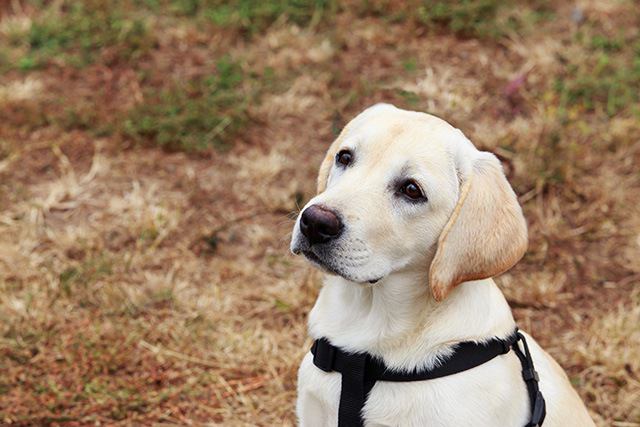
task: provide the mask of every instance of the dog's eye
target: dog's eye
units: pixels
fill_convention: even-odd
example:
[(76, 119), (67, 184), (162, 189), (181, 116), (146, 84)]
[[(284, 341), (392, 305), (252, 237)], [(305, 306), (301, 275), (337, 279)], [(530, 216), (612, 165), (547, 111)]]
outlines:
[(421, 200), (426, 199), (421, 189), (417, 183), (413, 180), (407, 180), (401, 184), (399, 189), (400, 193), (409, 199), (413, 201), (417, 201)]
[(351, 151), (347, 150), (342, 150), (336, 154), (336, 163), (346, 166), (350, 165), (353, 161), (353, 155)]

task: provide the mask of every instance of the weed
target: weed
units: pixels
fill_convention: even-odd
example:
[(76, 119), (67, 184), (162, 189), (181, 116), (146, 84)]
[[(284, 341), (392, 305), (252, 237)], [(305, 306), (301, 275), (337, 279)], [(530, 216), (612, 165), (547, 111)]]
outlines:
[(432, 1), (426, 0), (418, 10), (418, 21), (428, 26), (435, 25), (442, 25), (447, 27), (457, 34), (468, 36), (498, 36), (497, 29), (493, 24), (497, 15), (500, 2), (493, 0), (469, 1), (465, 0), (456, 2)]
[(416, 0), (405, 2), (400, 5), (392, 0), (365, 0), (354, 6), (355, 11), (358, 16), (372, 16), (379, 17), (393, 23), (402, 23), (411, 22), (430, 29), (444, 29), (462, 37), (490, 39), (495, 39), (505, 36), (510, 30), (519, 32), (532, 29), (533, 25), (543, 20), (547, 20), (553, 16), (547, 0), (526, 1), (516, 0), (501, 1), (497, 0), (457, 0), (453, 1), (435, 0)]
[(160, 235), (160, 231), (154, 226), (150, 226), (146, 228), (145, 228), (141, 231), (139, 235), (139, 239), (143, 242), (147, 242), (151, 243), (152, 242)]
[(287, 312), (291, 310), (292, 306), (288, 303), (279, 299), (275, 299), (274, 304), (275, 308), (278, 310), (282, 312)]
[(20, 60), (19, 69), (28, 70), (42, 66), (54, 59), (59, 60), (71, 65), (82, 66), (93, 62), (108, 49), (108, 62), (132, 60), (138, 58), (155, 45), (155, 40), (151, 33), (147, 22), (141, 18), (133, 16), (125, 1), (110, 2), (105, 0), (92, 0), (77, 2), (67, 0), (61, 3), (57, 2), (47, 8), (32, 24), (27, 36), (29, 51), (27, 55)]
[(416, 71), (418, 66), (417, 62), (415, 58), (410, 58), (403, 61), (402, 65), (404, 70), (408, 72), (412, 72)]
[(28, 55), (23, 57), (19, 59), (17, 66), (21, 71), (29, 71), (37, 68), (41, 65), (40, 64), (37, 59), (33, 56)]
[(591, 48), (594, 50), (600, 50), (608, 52), (620, 51), (622, 47), (623, 43), (619, 38), (610, 38), (600, 34), (595, 34), (591, 39)]
[(188, 16), (201, 15), (215, 25), (226, 28), (238, 30), (249, 35), (254, 35), (265, 30), (275, 22), (283, 19), (301, 26), (313, 25), (330, 17), (332, 12), (336, 10), (338, 3), (334, 0), (271, 0), (260, 2), (256, 2), (252, 0), (234, 0), (230, 1), (216, 0), (201, 1), (193, 0), (170, 0), (170, 7), (176, 13)]
[(241, 128), (247, 119), (248, 98), (244, 94), (243, 85), (247, 78), (239, 65), (228, 58), (224, 58), (217, 62), (215, 74), (177, 85), (156, 95), (150, 90), (145, 103), (137, 107), (129, 113), (123, 124), (123, 133), (135, 140), (147, 140), (171, 150), (197, 151), (210, 147), (223, 148), (228, 147), (231, 139)]
[(419, 103), (421, 99), (420, 100), (420, 96), (416, 93), (411, 91), (403, 90), (397, 90), (397, 95), (402, 99), (403, 103), (407, 105), (407, 107), (411, 108), (415, 108)]
[(74, 267), (69, 267), (60, 273), (59, 278), (60, 287), (66, 296), (71, 296), (75, 290), (74, 285), (79, 285), (85, 289), (89, 284), (93, 283), (99, 279), (112, 273), (112, 261), (105, 257), (101, 256), (94, 258), (90, 258), (79, 265)]
[(625, 40), (625, 44), (633, 46), (633, 54), (631, 58), (620, 51), (621, 41), (598, 35), (590, 39), (588, 56), (582, 60), (578, 59), (569, 60), (563, 73), (555, 80), (554, 89), (559, 95), (561, 111), (565, 115), (568, 108), (575, 107), (587, 111), (603, 111), (612, 116), (640, 101), (640, 37), (636, 36)]

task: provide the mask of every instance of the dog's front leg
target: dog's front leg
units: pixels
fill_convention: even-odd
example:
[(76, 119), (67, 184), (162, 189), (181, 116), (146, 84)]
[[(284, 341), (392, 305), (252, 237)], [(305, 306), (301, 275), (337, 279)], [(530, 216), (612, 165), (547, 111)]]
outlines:
[(297, 406), (297, 410), (298, 422), (300, 427), (326, 427), (331, 425), (327, 415), (327, 411), (323, 406), (321, 401), (316, 397), (310, 393), (303, 393), (298, 395)]
[(308, 353), (303, 360), (298, 372), (298, 394), (296, 408), (299, 427), (332, 427), (337, 425), (337, 416), (338, 404), (340, 393), (340, 376), (336, 373), (328, 374), (323, 372), (313, 365), (312, 355)]

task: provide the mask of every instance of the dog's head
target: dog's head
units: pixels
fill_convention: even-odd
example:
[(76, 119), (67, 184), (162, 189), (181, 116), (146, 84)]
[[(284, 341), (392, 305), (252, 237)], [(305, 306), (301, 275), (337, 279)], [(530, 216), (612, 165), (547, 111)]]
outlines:
[(388, 104), (378, 104), (364, 111), (349, 123), (331, 146), (320, 168), (318, 179), (318, 193), (303, 209), (294, 226), (291, 249), (294, 253), (301, 253), (322, 269), (356, 283), (374, 283), (394, 272), (421, 269), (429, 272), (429, 283), (435, 300), (442, 300), (459, 283), (491, 277), (507, 270), (521, 258), (528, 246), (526, 224), (516, 197), (505, 177), (499, 161), (493, 154), (477, 150), (463, 134), (441, 119), (422, 113), (405, 111)]

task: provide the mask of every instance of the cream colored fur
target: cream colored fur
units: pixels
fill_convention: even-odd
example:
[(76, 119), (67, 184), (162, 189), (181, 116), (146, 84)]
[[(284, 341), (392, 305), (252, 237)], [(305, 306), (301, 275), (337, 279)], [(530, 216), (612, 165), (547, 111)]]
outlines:
[[(518, 261), (527, 247), (526, 225), (516, 198), (503, 173), (498, 160), (492, 154), (478, 151), (461, 132), (442, 120), (426, 114), (401, 110), (383, 103), (366, 110), (349, 123), (330, 148), (319, 172), (318, 194), (306, 205), (321, 204), (340, 213), (346, 230), (323, 256), (340, 269), (340, 276), (328, 275), (309, 318), (309, 334), (314, 338), (324, 337), (346, 350), (379, 355), (389, 367), (406, 371), (430, 367), (448, 353), (452, 344), (467, 340), (483, 341), (495, 337), (506, 337), (516, 326), (507, 302), (491, 277), (505, 271)], [(367, 426), (524, 426), (529, 420), (529, 402), (518, 359), (512, 352), (471, 370), (435, 380), (406, 383), (377, 382), (372, 390), (363, 411)], [(593, 426), (588, 412), (559, 365), (527, 335), (547, 405), (547, 417), (543, 426)], [(299, 369), (297, 413), (301, 426), (336, 426), (340, 391), (340, 374), (323, 372), (313, 365), (310, 353), (306, 355)], [(408, 203), (393, 193), (394, 183), (405, 176), (416, 180), (429, 198), (425, 204)], [(349, 168), (337, 168), (334, 164), (335, 153), (348, 147), (356, 159)], [(298, 220), (293, 231), (291, 250), (298, 252), (303, 240)]]

